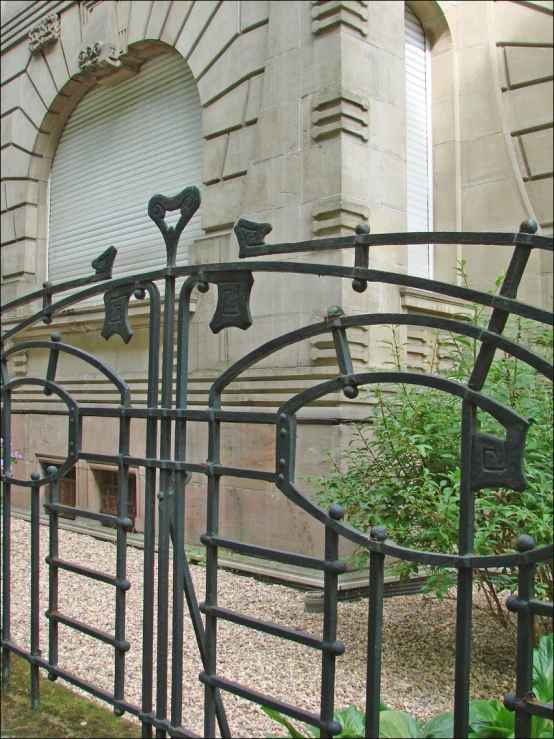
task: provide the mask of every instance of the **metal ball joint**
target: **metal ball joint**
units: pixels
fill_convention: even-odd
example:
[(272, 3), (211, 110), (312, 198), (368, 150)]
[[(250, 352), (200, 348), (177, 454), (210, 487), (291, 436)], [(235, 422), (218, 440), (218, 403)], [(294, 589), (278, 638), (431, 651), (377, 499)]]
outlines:
[(30, 479), (33, 481), (38, 481), (41, 477), (40, 473), (36, 472), (32, 472), (30, 476)]
[(52, 342), (57, 342), (55, 343), (61, 342), (62, 338), (62, 337), (61, 333), (57, 332), (53, 332), (50, 337)]
[(503, 704), (506, 709), (510, 711), (515, 711), (516, 695), (512, 693), (509, 693), (504, 697)]
[(345, 516), (345, 511), (343, 507), (337, 504), (332, 504), (329, 509), (329, 515), (332, 519), (336, 520), (340, 520)]
[(319, 726), (320, 730), (325, 731), (331, 735), (331, 736), (335, 736), (341, 733), (342, 729), (342, 725), (336, 720), (333, 720), (329, 722), (320, 721)]
[(350, 384), (351, 385), (346, 385), (343, 389), (343, 393), (346, 397), (350, 399), (354, 399), (358, 396), (359, 392), (357, 386)]
[(375, 526), (371, 529), (370, 538), (377, 541), (385, 541), (388, 537), (387, 531), (384, 527), (380, 526)]
[(519, 231), (523, 233), (535, 234), (538, 229), (538, 223), (533, 219), (526, 219), (522, 221), (519, 227)]
[(523, 534), (517, 538), (516, 542), (516, 546), (517, 550), (521, 553), (535, 549), (535, 542), (533, 538), (529, 535)]
[(340, 656), (344, 654), (345, 650), (345, 646), (341, 641), (336, 641), (330, 644), (329, 649), (330, 653), (336, 656)]

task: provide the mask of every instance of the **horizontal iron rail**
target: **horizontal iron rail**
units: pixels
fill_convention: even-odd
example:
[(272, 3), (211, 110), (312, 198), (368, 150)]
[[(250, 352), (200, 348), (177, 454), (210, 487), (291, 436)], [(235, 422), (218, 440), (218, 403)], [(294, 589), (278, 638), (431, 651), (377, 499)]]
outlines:
[(535, 615), (548, 617), (552, 618), (553, 614), (554, 606), (552, 602), (544, 602), (533, 599), (528, 602), (528, 606), (531, 613)]
[(128, 641), (119, 642), (115, 636), (87, 624), (77, 619), (62, 614), (58, 611), (49, 609), (46, 613), (47, 617), (52, 620), (74, 629), (105, 643), (123, 652), (129, 651), (130, 645)]
[(198, 607), (202, 613), (213, 615), (220, 619), (243, 626), (291, 641), (310, 647), (321, 650), (325, 648), (323, 640), (301, 631), (284, 627), (229, 610), (218, 606), (207, 606), (202, 602)]
[(306, 556), (237, 541), (217, 536), (208, 537), (202, 534), (201, 538), (202, 544), (208, 540), (212, 545), (240, 553), (280, 562), (313, 569), (318, 570), (324, 570), (329, 565), (325, 561)]
[(520, 711), (539, 717), (551, 720), (554, 720), (554, 705), (531, 699), (525, 700), (515, 700), (513, 706), (515, 710)]
[(309, 724), (313, 726), (320, 726), (321, 723), (318, 715), (295, 707), (266, 695), (257, 691), (252, 690), (238, 683), (216, 676), (209, 676), (204, 672), (200, 672), (199, 679), (203, 682), (231, 693), (263, 706), (276, 710), (292, 718)]
[(47, 556), (45, 559), (46, 563), (54, 567), (77, 574), (112, 585), (116, 586), (120, 585), (116, 577), (100, 571), (98, 571), (54, 557)]
[[(281, 262), (249, 263), (221, 263), (209, 266), (209, 272), (213, 275), (219, 272), (261, 272), (338, 277), (349, 279), (359, 279), (374, 283), (382, 283), (422, 289), (505, 311), (550, 325), (554, 323), (553, 313), (498, 295), (493, 295), (458, 285), (397, 273), (353, 267)], [(105, 291), (106, 286), (102, 285), (68, 297), (23, 319), (13, 328), (7, 330), (2, 337), (3, 343), (24, 329), (45, 318), (49, 318), (55, 313)], [(202, 266), (172, 268), (136, 275), (131, 278), (121, 278), (110, 282), (110, 290), (125, 286), (131, 287), (137, 282), (151, 282), (166, 277), (168, 273), (176, 277), (191, 275), (201, 276)]]
[[(360, 246), (379, 246), (425, 244), (431, 243), (435, 245), (447, 244), (459, 244), (495, 246), (512, 246), (516, 243), (521, 243), (536, 249), (553, 250), (552, 238), (533, 234), (486, 232), (419, 232), (405, 233), (375, 234), (365, 234), (312, 240), (294, 243), (266, 244), (250, 248), (249, 256), (259, 256), (297, 252), (308, 252)], [(64, 291), (81, 287), (94, 282), (106, 282), (107, 276), (90, 276), (43, 288), (28, 295), (9, 302), (2, 308), (2, 312), (8, 311), (29, 302)], [(176, 275), (176, 267), (156, 271), (162, 277)]]
[(103, 523), (116, 525), (120, 524), (120, 520), (115, 516), (77, 508), (57, 503), (44, 502), (44, 506), (45, 511), (54, 511), (58, 513), (63, 513), (93, 520)]
[(528, 233), (468, 232), (403, 232), (401, 233), (373, 234), (362, 234), (340, 237), (335, 237), (288, 243), (266, 244), (249, 246), (245, 256), (253, 257), (301, 252), (308, 252), (360, 246), (389, 246), (427, 244), (439, 245), (446, 244), (459, 244), (493, 246), (513, 246), (517, 244), (522, 244), (532, 248), (543, 249), (549, 251), (553, 250), (552, 238)]

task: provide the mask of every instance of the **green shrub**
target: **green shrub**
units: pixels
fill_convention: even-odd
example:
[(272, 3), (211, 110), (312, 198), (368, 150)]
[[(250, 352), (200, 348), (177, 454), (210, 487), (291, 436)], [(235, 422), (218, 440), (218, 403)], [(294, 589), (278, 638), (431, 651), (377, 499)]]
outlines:
[[(346, 449), (338, 453), (327, 452), (331, 467), (330, 474), (309, 480), (316, 490), (315, 498), (324, 508), (336, 502), (344, 507), (350, 524), (367, 533), (376, 525), (385, 526), (391, 540), (402, 546), (435, 552), (456, 553), (458, 545), (460, 457), (461, 400), (437, 389), (405, 384), (372, 386), (367, 395), (373, 409), (366, 420), (354, 426), (351, 440)], [(553, 442), (553, 408), (551, 382), (520, 360), (498, 352), (489, 373), (483, 392), (531, 420), (526, 442), (525, 465), (528, 487), (523, 493), (504, 489), (484, 489), (475, 495), (475, 554), (494, 555), (513, 552), (517, 537), (523, 533), (532, 535), (538, 547), (552, 542)], [(433, 338), (428, 370), (467, 385), (480, 344), (463, 336), (437, 335)], [(502, 571), (481, 570), (476, 573), (478, 586), (485, 595), (488, 611), (503, 627), (511, 624), (499, 592), (517, 588), (517, 571), (507, 569)], [(505, 333), (545, 356), (552, 356), (552, 329), (520, 319), (510, 320)], [(441, 598), (448, 597), (450, 588), (455, 584), (455, 572), (442, 569), (432, 569), (425, 589)], [(552, 562), (537, 566), (536, 588), (538, 597), (552, 600)], [(393, 328), (392, 339), (388, 342), (395, 371), (406, 371), (398, 330)], [(478, 431), (504, 437), (504, 428), (489, 414), (478, 412)], [(393, 570), (404, 580), (417, 570), (417, 563), (397, 561)], [(360, 566), (366, 565), (368, 550), (358, 549), (353, 559)], [(479, 325), (485, 324), (485, 316), (475, 305), (472, 321)]]

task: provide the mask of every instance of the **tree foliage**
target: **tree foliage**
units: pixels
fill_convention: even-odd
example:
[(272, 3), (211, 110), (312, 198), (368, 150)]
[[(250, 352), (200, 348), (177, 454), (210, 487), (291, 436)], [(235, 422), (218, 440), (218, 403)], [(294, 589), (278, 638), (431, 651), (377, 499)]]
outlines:
[[(367, 533), (376, 525), (385, 526), (391, 540), (402, 546), (436, 552), (453, 553), (457, 552), (459, 512), (461, 400), (437, 389), (403, 384), (373, 386), (367, 395), (372, 409), (367, 419), (355, 425), (348, 448), (337, 454), (327, 452), (332, 465), (330, 474), (310, 480), (317, 488), (316, 498), (324, 507), (337, 502), (345, 508), (350, 524)], [(538, 547), (552, 542), (553, 442), (553, 409), (551, 383), (519, 359), (498, 352), (492, 364), (483, 392), (515, 410), (531, 421), (525, 448), (525, 469), (529, 487), (522, 493), (502, 488), (482, 490), (475, 495), (475, 553), (481, 556), (514, 552), (516, 538), (523, 533), (532, 535)], [(437, 335), (431, 341), (429, 371), (467, 384), (480, 344), (463, 336)], [(501, 571), (482, 570), (477, 572), (477, 584), (485, 595), (490, 614), (506, 627), (510, 622), (499, 592), (517, 588), (517, 572), (508, 569)], [(517, 318), (510, 321), (505, 333), (545, 356), (552, 356), (552, 330)], [(432, 569), (426, 589), (442, 599), (456, 582), (454, 571)], [(552, 600), (552, 563), (537, 567), (537, 595)], [(394, 369), (406, 372), (398, 330), (393, 327), (389, 345)], [(478, 431), (504, 437), (504, 428), (486, 412), (478, 411)], [(417, 563), (397, 561), (393, 568), (404, 580), (417, 570)], [(478, 306), (474, 306), (471, 321), (484, 326), (486, 316)], [(369, 553), (360, 549), (355, 556), (356, 563), (363, 566)], [(442, 359), (446, 353), (448, 357), (446, 370)]]

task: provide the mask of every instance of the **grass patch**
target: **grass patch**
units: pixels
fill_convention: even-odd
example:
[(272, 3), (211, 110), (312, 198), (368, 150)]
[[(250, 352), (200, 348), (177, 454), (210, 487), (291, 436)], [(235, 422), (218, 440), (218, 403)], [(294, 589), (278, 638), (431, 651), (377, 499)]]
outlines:
[[(141, 726), (122, 718), (116, 717), (112, 711), (74, 693), (59, 681), (51, 682), (46, 679), (40, 679), (40, 696), (41, 706), (39, 710), (31, 709), (30, 690), (30, 665), (26, 660), (12, 654), (11, 659), (11, 683), (9, 692), (2, 691), (2, 737), (21, 739), (25, 737), (33, 737), (53, 739), (72, 737), (76, 739), (104, 738), (137, 739), (141, 736)], [(41, 669), (41, 677), (47, 674)]]

